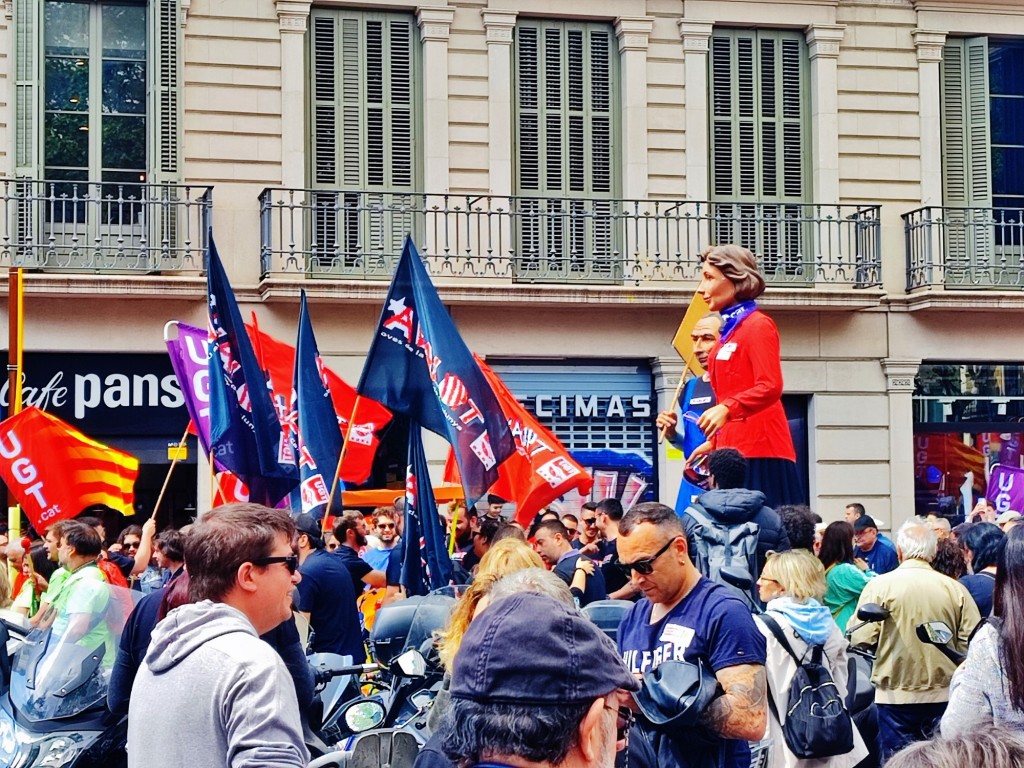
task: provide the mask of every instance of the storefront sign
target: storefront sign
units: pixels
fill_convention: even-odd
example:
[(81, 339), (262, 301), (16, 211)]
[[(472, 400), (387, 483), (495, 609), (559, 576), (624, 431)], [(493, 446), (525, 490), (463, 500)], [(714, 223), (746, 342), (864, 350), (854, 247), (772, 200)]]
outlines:
[[(87, 435), (140, 435), (177, 434), (184, 430), (188, 420), (181, 391), (166, 354), (141, 354), (39, 353), (27, 352), (23, 358), (23, 404), (36, 406), (74, 425)], [(6, 412), (8, 404), (8, 383), (5, 379), (0, 387), (0, 404)]]

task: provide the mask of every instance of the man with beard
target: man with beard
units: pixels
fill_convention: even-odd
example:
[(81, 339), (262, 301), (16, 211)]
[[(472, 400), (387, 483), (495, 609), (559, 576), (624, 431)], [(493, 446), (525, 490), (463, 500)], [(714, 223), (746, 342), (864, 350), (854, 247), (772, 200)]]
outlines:
[(389, 560), (399, 540), (396, 516), (393, 507), (388, 506), (376, 508), (373, 515), (375, 531), (381, 546), (369, 549), (363, 554), (363, 558), (375, 570), (386, 571)]
[(367, 584), (375, 589), (386, 586), (386, 575), (382, 570), (376, 570), (359, 556), (359, 552), (367, 543), (367, 527), (364, 519), (358, 512), (347, 511), (337, 519), (333, 531), (335, 537), (340, 545), (333, 554), (342, 558), (349, 571), (352, 578), (354, 592), (358, 596)]

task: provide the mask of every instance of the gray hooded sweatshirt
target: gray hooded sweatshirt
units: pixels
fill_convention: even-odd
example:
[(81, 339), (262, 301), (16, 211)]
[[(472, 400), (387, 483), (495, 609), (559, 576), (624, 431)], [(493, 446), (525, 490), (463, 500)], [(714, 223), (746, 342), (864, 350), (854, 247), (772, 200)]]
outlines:
[(310, 759), (304, 742), (293, 682), (278, 654), (258, 636), (245, 614), (225, 604), (206, 601), (177, 608), (155, 627), (148, 652), (134, 682), (129, 705), (128, 742), (128, 768), (300, 768)]

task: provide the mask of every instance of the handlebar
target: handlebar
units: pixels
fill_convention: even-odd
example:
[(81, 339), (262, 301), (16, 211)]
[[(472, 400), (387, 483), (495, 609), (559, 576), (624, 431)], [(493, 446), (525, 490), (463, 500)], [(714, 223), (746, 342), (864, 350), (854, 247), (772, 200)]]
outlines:
[(369, 674), (380, 670), (380, 665), (369, 663), (368, 664), (354, 665), (338, 667), (313, 669), (316, 684), (323, 684), (336, 677), (347, 675), (356, 675)]

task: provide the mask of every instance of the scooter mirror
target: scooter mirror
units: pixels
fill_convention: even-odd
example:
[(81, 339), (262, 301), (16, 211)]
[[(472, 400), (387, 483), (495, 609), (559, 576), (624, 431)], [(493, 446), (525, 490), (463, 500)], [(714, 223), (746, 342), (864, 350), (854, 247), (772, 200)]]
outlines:
[(385, 707), (381, 702), (374, 700), (359, 700), (348, 706), (343, 713), (344, 721), (352, 733), (360, 733), (376, 727), (383, 721), (386, 713)]
[(917, 625), (916, 632), (919, 639), (923, 642), (939, 646), (944, 646), (949, 644), (953, 638), (953, 631), (945, 622), (939, 621), (932, 621)]
[(857, 610), (857, 617), (860, 621), (867, 622), (879, 622), (883, 621), (889, 617), (890, 611), (886, 608), (874, 603), (866, 603)]
[(426, 676), (427, 668), (426, 660), (420, 652), (414, 649), (409, 649), (396, 658), (394, 665), (402, 676), (409, 678), (417, 678)]

